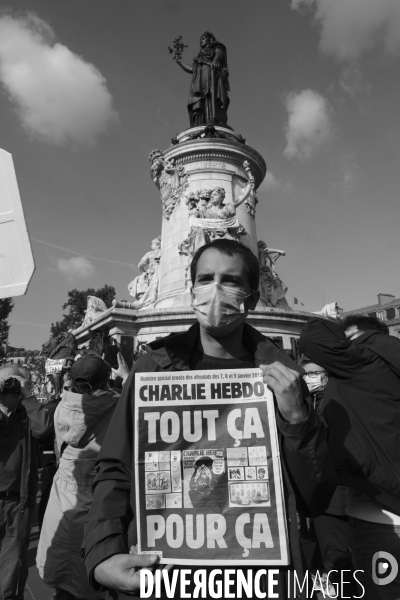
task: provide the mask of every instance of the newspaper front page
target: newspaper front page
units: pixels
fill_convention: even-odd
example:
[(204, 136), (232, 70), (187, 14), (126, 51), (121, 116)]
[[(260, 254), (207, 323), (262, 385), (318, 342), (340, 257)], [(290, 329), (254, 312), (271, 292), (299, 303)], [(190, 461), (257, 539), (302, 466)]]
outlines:
[(135, 420), (135, 464), (136, 506), (139, 553), (158, 553), (161, 563), (181, 565), (288, 565), (289, 559), (282, 486), (282, 479), (273, 396), (263, 382), (260, 369), (151, 373), (136, 373)]

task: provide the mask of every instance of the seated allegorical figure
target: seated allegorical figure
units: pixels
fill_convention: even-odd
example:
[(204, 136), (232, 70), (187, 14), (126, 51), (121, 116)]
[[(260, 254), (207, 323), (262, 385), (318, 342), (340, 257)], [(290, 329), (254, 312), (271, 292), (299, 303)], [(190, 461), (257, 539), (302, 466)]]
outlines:
[(190, 229), (189, 236), (179, 246), (179, 253), (189, 256), (189, 264), (197, 249), (216, 238), (224, 238), (236, 240), (238, 241), (245, 232), (244, 228), (240, 225), (236, 214), (236, 210), (248, 197), (253, 188), (253, 184), (250, 180), (242, 191), (239, 197), (231, 202), (225, 202), (226, 190), (221, 187), (217, 187), (211, 190), (200, 190), (195, 194), (190, 194), (186, 200), (189, 210), (189, 219)]
[(161, 237), (159, 236), (151, 241), (151, 251), (147, 252), (141, 259), (138, 265), (140, 273), (128, 286), (129, 294), (135, 299), (134, 308), (139, 309), (154, 303), (158, 295), (159, 273), (159, 266), (161, 251)]
[(277, 273), (275, 268), (276, 262), (280, 256), (285, 256), (285, 252), (281, 250), (268, 248), (265, 242), (260, 240), (258, 243), (258, 252), (260, 268), (260, 287), (261, 297), (267, 304), (267, 306), (288, 306), (287, 302), (285, 298), (288, 288), (282, 281)]

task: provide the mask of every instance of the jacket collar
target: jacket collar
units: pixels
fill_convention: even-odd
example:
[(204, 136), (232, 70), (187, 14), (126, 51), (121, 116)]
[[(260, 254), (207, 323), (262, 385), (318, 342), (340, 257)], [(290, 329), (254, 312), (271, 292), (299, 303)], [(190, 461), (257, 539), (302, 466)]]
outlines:
[[(196, 344), (200, 331), (200, 326), (196, 321), (187, 331), (164, 338), (162, 347), (152, 350), (150, 354), (153, 361), (157, 364), (164, 370), (189, 370), (189, 362)], [(278, 345), (263, 335), (256, 329), (245, 322), (243, 328), (243, 344), (255, 361), (257, 367), (263, 364), (268, 364), (277, 361), (298, 372), (303, 374), (303, 369), (296, 364)]]

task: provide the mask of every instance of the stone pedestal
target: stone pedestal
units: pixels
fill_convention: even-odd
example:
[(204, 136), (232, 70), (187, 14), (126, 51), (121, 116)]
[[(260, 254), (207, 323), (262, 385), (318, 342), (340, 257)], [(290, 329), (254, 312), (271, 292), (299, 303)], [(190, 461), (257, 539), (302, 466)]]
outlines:
[[(177, 136), (173, 145), (163, 152), (156, 150), (150, 154), (152, 180), (160, 190), (162, 206), (161, 254), (153, 252), (148, 272), (156, 298), (147, 304), (138, 302), (133, 297), (131, 302), (114, 301), (113, 306), (99, 315), (92, 322), (82, 326), (74, 332), (81, 347), (87, 345), (93, 333), (106, 330), (130, 356), (144, 343), (148, 343), (172, 333), (185, 330), (196, 321), (190, 305), (190, 299), (187, 270), (191, 257), (181, 253), (179, 246), (190, 234), (189, 211), (187, 201), (188, 195), (204, 189), (225, 188), (226, 194), (224, 202), (229, 203), (238, 198), (249, 180), (253, 182), (256, 190), (266, 175), (266, 165), (261, 155), (245, 143), (242, 137), (230, 129), (218, 126), (211, 130), (202, 126), (187, 130)], [(302, 328), (311, 315), (304, 312), (291, 310), (288, 306), (275, 307), (265, 306), (260, 302), (256, 310), (249, 314), (247, 321), (262, 333), (273, 339), (285, 349), (293, 351)], [(246, 233), (240, 237), (240, 241), (248, 246), (258, 256), (256, 221), (257, 217), (255, 197), (251, 196), (236, 209), (236, 217)]]
[[(246, 160), (255, 181), (255, 187), (259, 186), (266, 174), (266, 164), (260, 154), (250, 147), (243, 143), (241, 136), (226, 128), (216, 127), (217, 134), (224, 138), (190, 138), (205, 129), (204, 127), (197, 127), (188, 130), (177, 136), (178, 143), (165, 150), (162, 154), (164, 161), (184, 169), (185, 185), (184, 191), (171, 212), (163, 215), (162, 232), (159, 293), (155, 308), (164, 308), (190, 305), (186, 275), (188, 264), (188, 257), (179, 253), (179, 245), (188, 237), (190, 229), (188, 207), (185, 201), (189, 193), (204, 189), (222, 187), (226, 190), (225, 203), (231, 203), (240, 196), (242, 190), (248, 182), (248, 173), (245, 169)], [(246, 235), (241, 236), (240, 241), (251, 248), (255, 255), (258, 256), (255, 214), (247, 203), (242, 203), (237, 210), (238, 221), (245, 229)]]
[[(187, 330), (195, 321), (194, 311), (190, 308), (178, 307), (144, 310), (134, 310), (128, 307), (130, 303), (115, 301), (113, 307), (104, 313), (94, 322), (87, 326), (83, 326), (73, 332), (81, 348), (87, 345), (93, 333), (105, 330), (115, 339), (122, 348), (126, 347), (135, 352), (142, 343), (148, 343), (173, 333)], [(245, 321), (262, 333), (272, 339), (286, 350), (295, 350), (295, 344), (300, 335), (303, 325), (313, 314), (289, 309), (268, 307), (251, 311)]]

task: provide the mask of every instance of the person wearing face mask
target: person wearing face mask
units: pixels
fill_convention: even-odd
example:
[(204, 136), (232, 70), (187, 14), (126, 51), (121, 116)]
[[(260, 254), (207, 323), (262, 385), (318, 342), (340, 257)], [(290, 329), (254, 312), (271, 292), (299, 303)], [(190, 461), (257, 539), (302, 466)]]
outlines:
[(323, 368), (310, 361), (305, 357), (301, 357), (299, 364), (304, 370), (303, 378), (311, 394), (314, 409), (317, 409), (323, 397), (325, 388), (328, 381), (328, 374)]
[(11, 365), (2, 365), (0, 369), (0, 597), (9, 600), (23, 600), (26, 580), (28, 575), (27, 554), (38, 483), (38, 441), (46, 438), (54, 431), (53, 420), (55, 406), (49, 407), (41, 404), (30, 392), (30, 374), (27, 368)]
[(60, 457), (58, 470), (54, 478), (40, 536), (36, 561), (40, 576), (46, 583), (55, 589), (51, 600), (101, 600), (105, 595), (96, 593), (89, 587), (86, 580), (84, 566), (79, 555), (83, 534), (84, 521), (92, 499), (91, 485), (95, 475), (94, 468), (97, 456), (118, 400), (119, 396), (108, 388), (108, 382), (112, 367), (96, 352), (90, 350), (84, 352), (71, 366), (70, 374), (71, 380), (63, 388), (60, 402), (54, 416), (55, 437), (57, 452)]
[[(350, 532), (346, 504), (346, 486), (338, 486), (325, 513), (314, 518), (312, 522), (321, 554), (323, 566), (323, 574), (321, 578), (321, 590), (333, 597), (342, 598), (340, 583), (340, 570), (354, 571), (351, 554), (349, 536)], [(328, 374), (326, 370), (303, 355), (299, 358), (298, 363), (304, 370), (303, 378), (310, 392), (314, 408), (319, 416), (322, 412), (325, 389), (328, 383)], [(347, 578), (348, 583), (343, 585), (343, 598), (357, 596), (359, 591), (353, 578)], [(338, 596), (334, 595), (338, 589)]]
[[(109, 598), (121, 600), (139, 592), (139, 568), (154, 566), (158, 559), (157, 555), (138, 555), (135, 546), (136, 540), (135, 497), (133, 455), (135, 426), (134, 421), (135, 373), (252, 368), (260, 366), (265, 382), (274, 392), (278, 408), (277, 420), (282, 436), (282, 463), (291, 559), (290, 569), (295, 569), (299, 578), (303, 578), (303, 566), (296, 521), (296, 502), (308, 515), (324, 511), (336, 485), (335, 473), (327, 448), (324, 430), (310, 403), (307, 387), (301, 377), (302, 369), (277, 345), (245, 322), (248, 312), (256, 307), (259, 297), (259, 262), (250, 249), (234, 240), (220, 239), (203, 246), (197, 251), (191, 264), (192, 292), (192, 305), (197, 321), (188, 331), (172, 335), (149, 344), (150, 351), (138, 359), (127, 380), (99, 455), (92, 507), (87, 518), (82, 552), (91, 584), (96, 590), (109, 589)], [(279, 572), (279, 600), (287, 600), (287, 568)], [(208, 482), (206, 465), (199, 466), (204, 486)], [(199, 493), (199, 482), (192, 481), (192, 491)]]
[(349, 517), (352, 558), (355, 568), (360, 570), (360, 580), (365, 588), (368, 600), (398, 600), (400, 596), (400, 572), (395, 563), (383, 560), (382, 553), (394, 557), (399, 562), (400, 546), (400, 340), (390, 335), (387, 325), (375, 317), (358, 314), (353, 314), (338, 322), (319, 318), (311, 318), (303, 328), (299, 345), (301, 351), (329, 372), (329, 379), (321, 409), (321, 413), (328, 427), (328, 441), (340, 484), (347, 486), (347, 512)]

